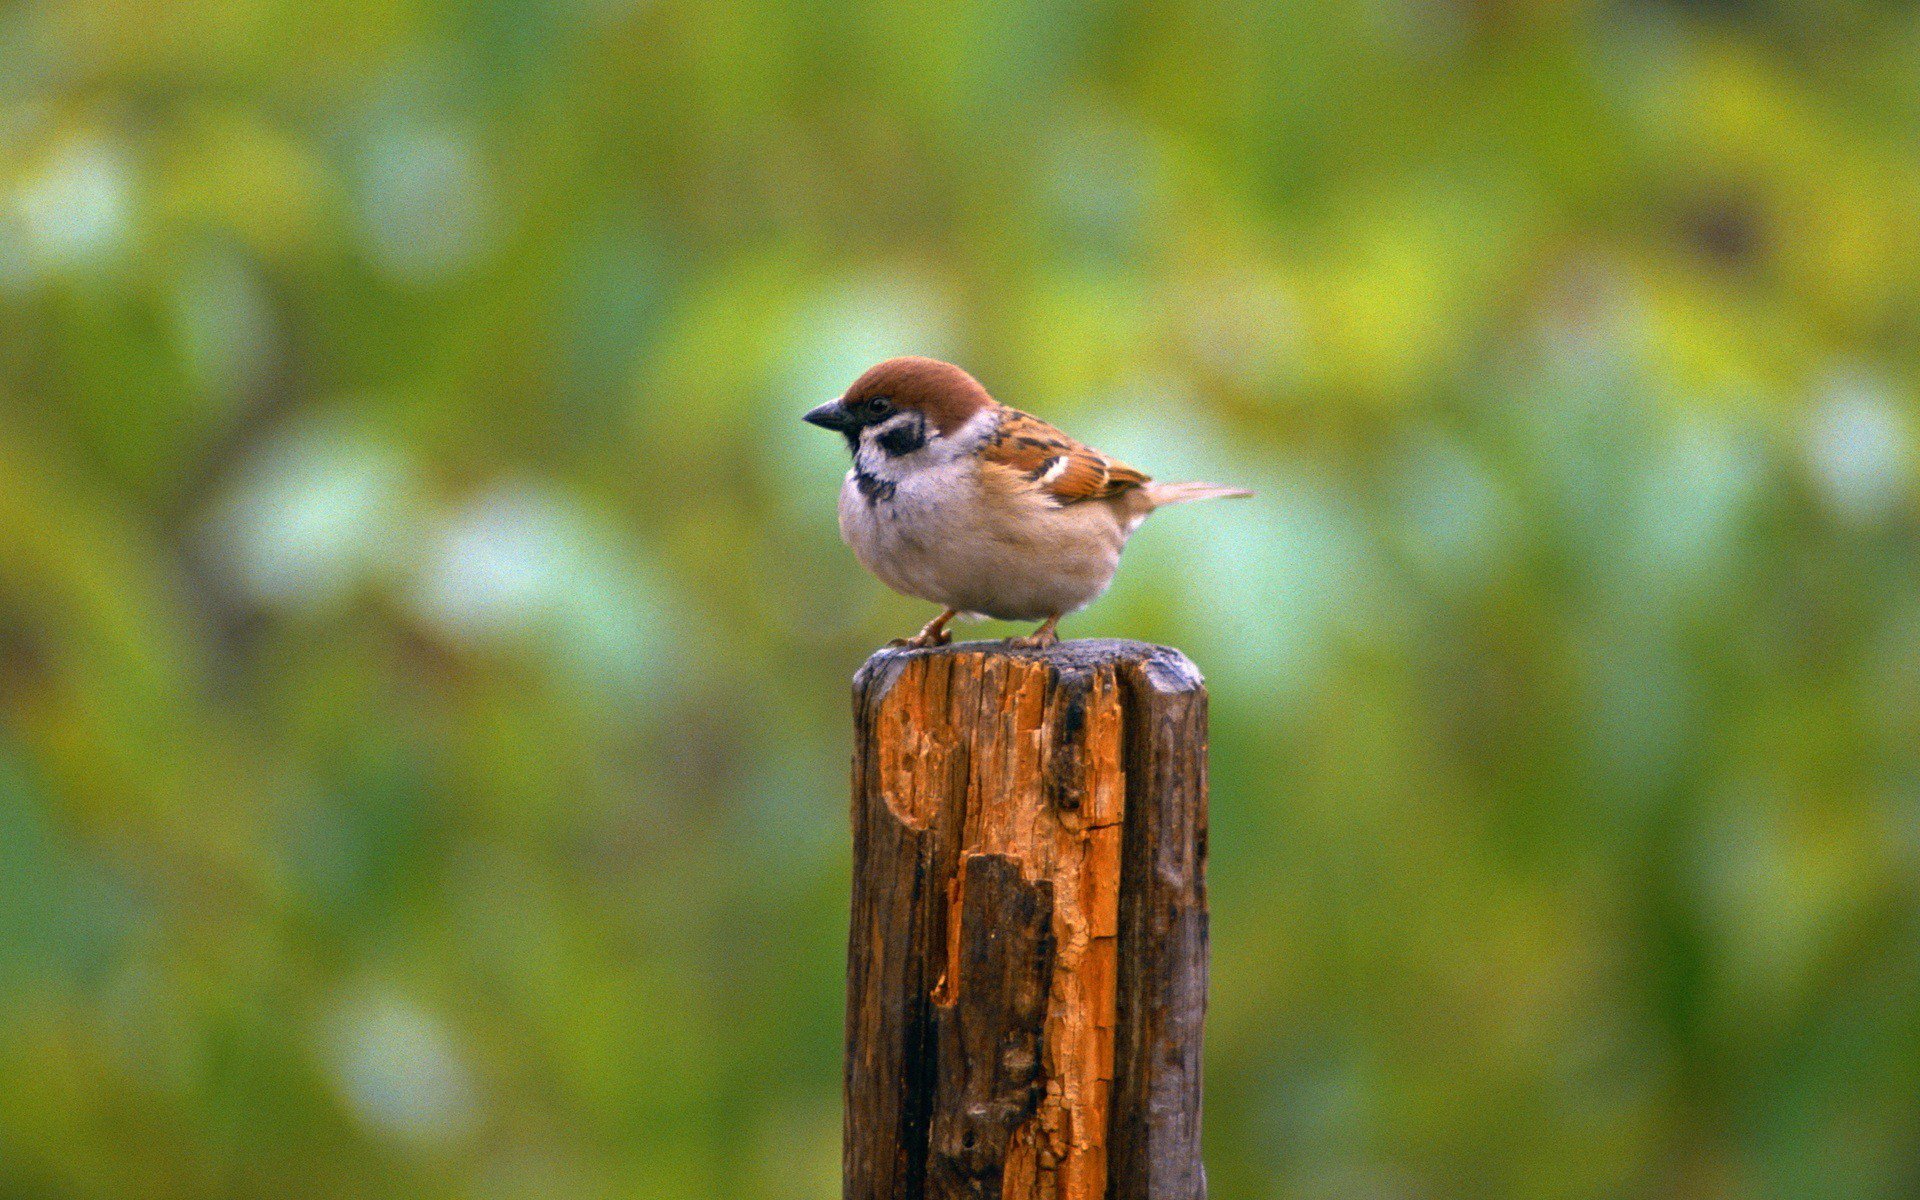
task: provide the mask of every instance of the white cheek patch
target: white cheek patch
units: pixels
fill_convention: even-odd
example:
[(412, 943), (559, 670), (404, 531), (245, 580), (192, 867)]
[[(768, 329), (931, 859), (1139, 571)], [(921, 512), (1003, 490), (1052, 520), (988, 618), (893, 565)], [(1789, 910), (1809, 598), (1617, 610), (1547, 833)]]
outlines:
[(874, 439), (892, 430), (901, 428), (914, 419), (914, 414), (903, 411), (897, 413), (883, 421), (866, 427), (862, 431), (862, 440)]
[[(877, 455), (887, 455), (886, 439), (891, 435), (903, 433), (916, 422), (922, 420), (915, 414), (901, 411), (881, 422), (864, 427), (859, 434), (862, 451), (870, 451)], [(922, 432), (925, 438), (933, 438), (934, 432), (929, 427)], [(902, 457), (896, 454), (891, 457)]]
[(855, 463), (864, 473), (880, 479), (899, 480), (928, 462), (938, 435), (919, 413), (903, 411), (862, 430)]
[[(874, 479), (897, 482), (914, 473), (950, 463), (976, 448), (989, 436), (996, 422), (995, 413), (984, 409), (948, 435), (942, 435), (932, 422), (915, 412), (901, 412), (862, 430), (855, 457), (856, 465), (860, 472)], [(922, 440), (917, 448), (904, 453), (890, 453), (882, 440), (890, 433), (907, 429), (912, 423)]]

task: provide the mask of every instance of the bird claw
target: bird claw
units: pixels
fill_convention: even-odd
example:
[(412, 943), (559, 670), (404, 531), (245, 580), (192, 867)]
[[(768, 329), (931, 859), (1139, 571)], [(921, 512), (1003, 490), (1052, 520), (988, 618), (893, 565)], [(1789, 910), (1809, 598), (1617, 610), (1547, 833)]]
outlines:
[(931, 633), (925, 630), (909, 638), (894, 638), (887, 643), (887, 648), (899, 648), (914, 649), (944, 646), (950, 643), (952, 639), (951, 633), (945, 630)]
[(1059, 617), (1055, 616), (1046, 621), (1030, 635), (1007, 639), (1010, 647), (1024, 649), (1046, 649), (1058, 643), (1059, 639), (1057, 628)]

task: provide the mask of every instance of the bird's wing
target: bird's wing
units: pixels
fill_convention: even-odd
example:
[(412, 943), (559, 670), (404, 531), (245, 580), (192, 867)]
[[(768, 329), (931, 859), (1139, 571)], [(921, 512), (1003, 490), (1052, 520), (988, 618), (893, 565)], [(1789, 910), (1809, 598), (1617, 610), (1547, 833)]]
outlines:
[(1008, 409), (982, 450), (983, 459), (989, 464), (1021, 475), (1061, 507), (1086, 500), (1111, 498), (1150, 482), (1147, 475), (1080, 443), (1045, 422), (1026, 413)]

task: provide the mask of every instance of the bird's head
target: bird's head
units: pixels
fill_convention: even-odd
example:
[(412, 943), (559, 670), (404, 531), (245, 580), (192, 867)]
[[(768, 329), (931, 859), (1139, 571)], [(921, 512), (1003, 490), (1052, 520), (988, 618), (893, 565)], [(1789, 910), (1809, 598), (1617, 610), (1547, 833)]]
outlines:
[[(840, 398), (805, 413), (804, 421), (844, 434), (856, 450), (865, 434), (894, 441), (898, 447), (916, 448), (931, 436), (949, 436), (993, 402), (983, 386), (964, 370), (951, 364), (925, 357), (898, 357), (881, 362), (861, 374)], [(905, 451), (889, 445), (888, 452), (897, 454)]]

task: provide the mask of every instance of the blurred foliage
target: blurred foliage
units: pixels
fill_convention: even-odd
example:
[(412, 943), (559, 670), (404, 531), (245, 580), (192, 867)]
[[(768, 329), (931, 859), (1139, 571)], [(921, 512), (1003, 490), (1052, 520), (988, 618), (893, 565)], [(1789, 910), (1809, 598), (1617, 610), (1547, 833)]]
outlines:
[(954, 357), (1000, 394), (1157, 473), (1254, 485), (1256, 502), (1165, 514), (1138, 537), (1113, 594), (1067, 628), (1181, 645), (1214, 685), (1214, 971), (1207, 1126), (1216, 1196), (1296, 1198), (1902, 1197), (1920, 1193), (1920, 412), (1920, 8), (1887, 0), (1335, 0), (854, 4), (641, 0), (14, 1), (0, 6), (0, 1187), (4, 1197), (815, 1197), (837, 1194), (848, 676), (869, 649), (928, 615), (860, 573), (832, 528), (843, 448), (794, 418), (887, 353)]

